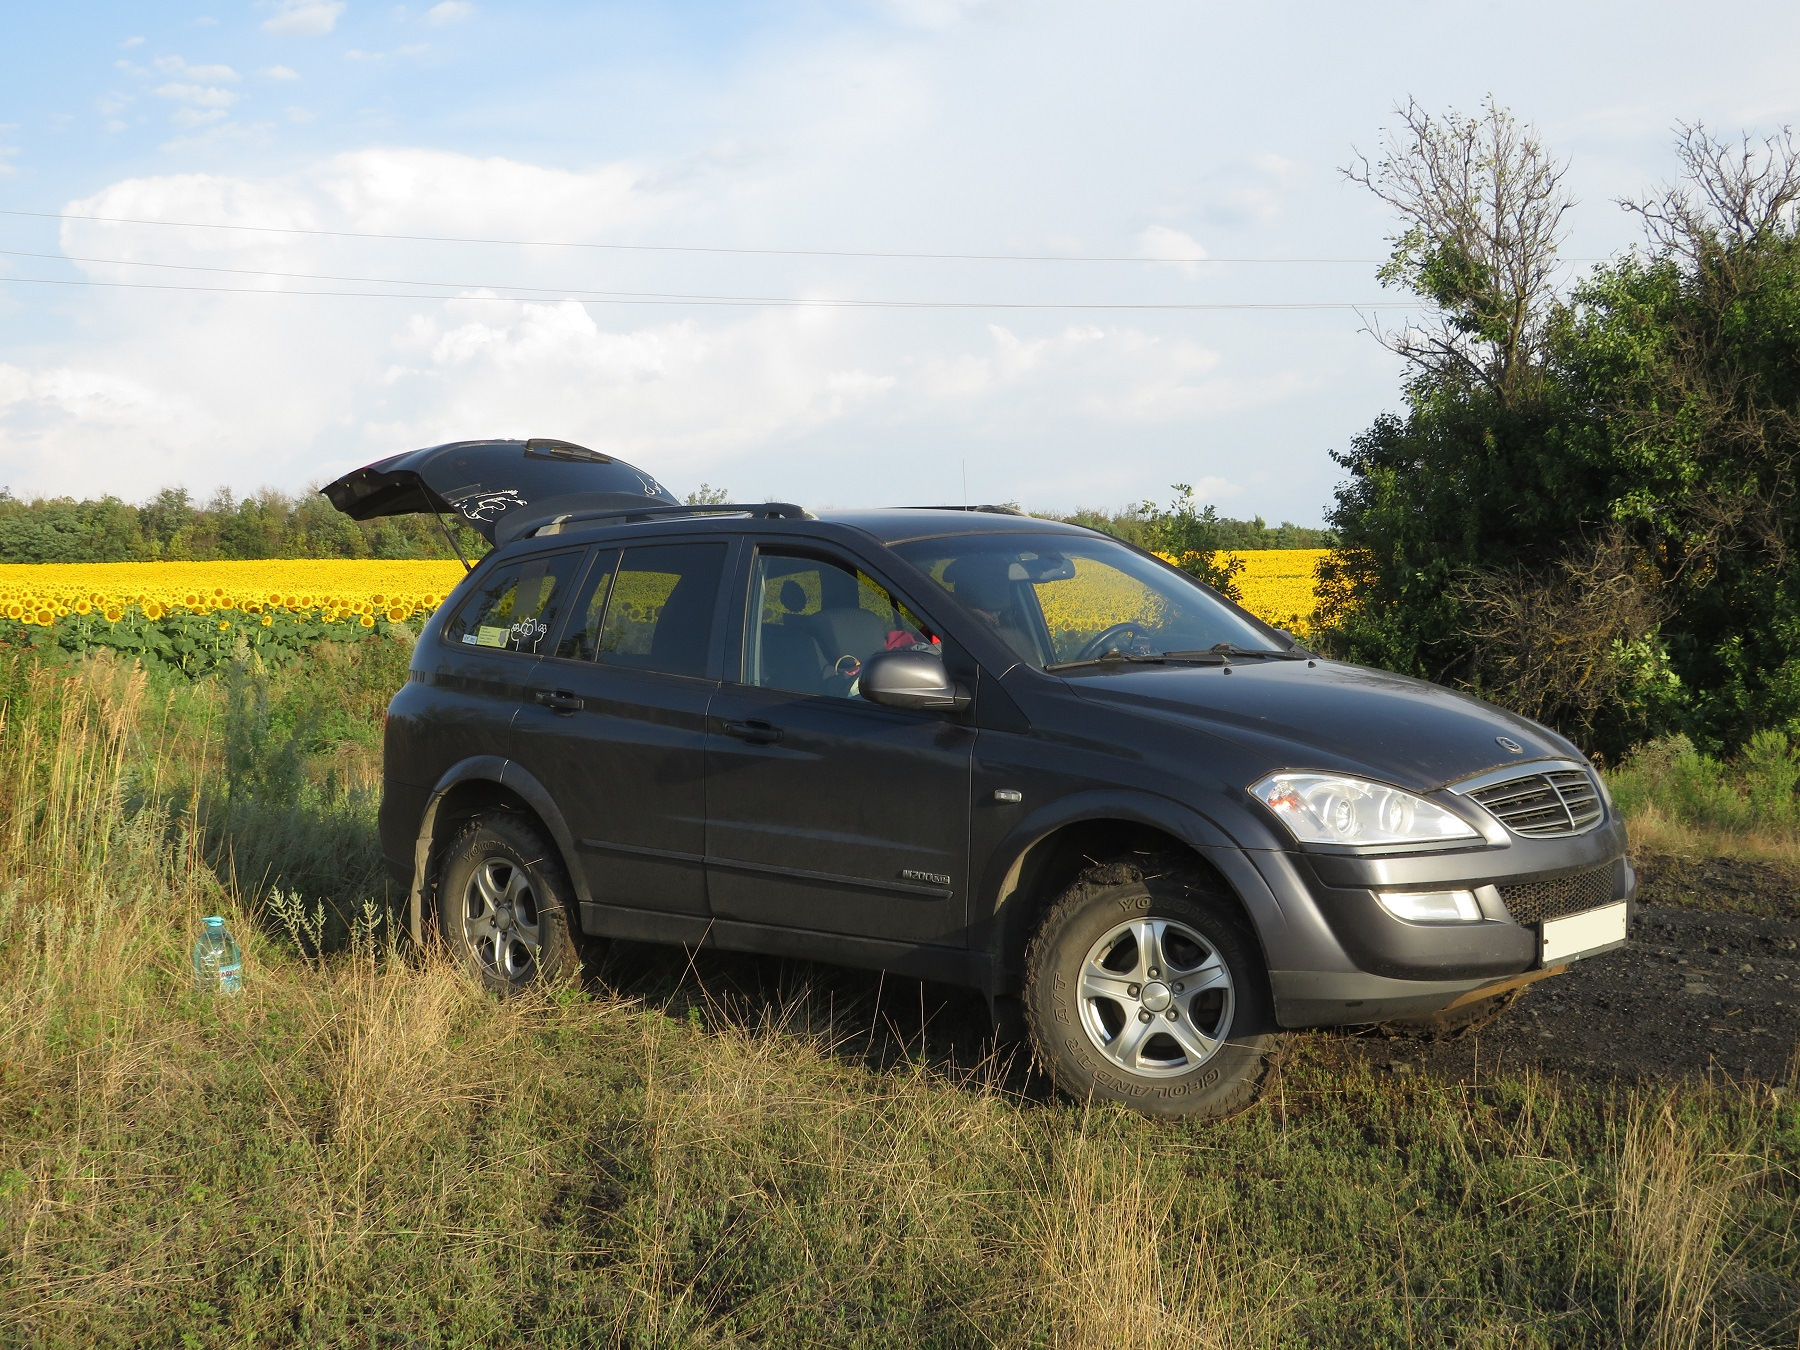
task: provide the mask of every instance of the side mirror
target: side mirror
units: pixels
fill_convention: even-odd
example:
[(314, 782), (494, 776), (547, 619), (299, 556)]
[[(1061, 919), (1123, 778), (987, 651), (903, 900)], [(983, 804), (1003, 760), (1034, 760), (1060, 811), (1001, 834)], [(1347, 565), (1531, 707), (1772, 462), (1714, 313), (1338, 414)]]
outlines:
[(969, 706), (971, 698), (966, 689), (952, 683), (939, 656), (924, 651), (884, 651), (872, 655), (862, 664), (857, 690), (863, 699), (885, 706), (918, 710), (961, 711)]

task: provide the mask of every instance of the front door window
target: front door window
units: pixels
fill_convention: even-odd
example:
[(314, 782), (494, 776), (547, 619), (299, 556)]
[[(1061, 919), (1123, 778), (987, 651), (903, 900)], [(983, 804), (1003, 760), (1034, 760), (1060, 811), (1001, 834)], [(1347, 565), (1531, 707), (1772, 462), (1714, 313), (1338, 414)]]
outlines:
[(867, 574), (824, 558), (797, 553), (761, 551), (753, 569), (745, 663), (747, 684), (799, 693), (854, 698), (862, 664), (876, 652), (902, 649), (941, 650), (941, 644), (927, 625)]

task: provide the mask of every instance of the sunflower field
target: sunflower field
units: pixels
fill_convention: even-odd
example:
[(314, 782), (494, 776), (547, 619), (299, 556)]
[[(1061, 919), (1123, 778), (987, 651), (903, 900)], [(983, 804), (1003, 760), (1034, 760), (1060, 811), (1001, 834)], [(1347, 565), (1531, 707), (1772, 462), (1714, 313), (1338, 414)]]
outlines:
[(388, 633), (430, 613), (462, 576), (462, 565), (456, 561), (358, 560), (258, 560), (156, 563), (0, 564), (0, 647), (54, 647), (77, 653), (102, 646), (197, 675), (214, 668), (242, 647), (267, 656), (295, 655), (312, 642), (354, 640), (370, 632)]
[(1235, 578), (1243, 607), (1263, 620), (1306, 639), (1317, 609), (1316, 568), (1329, 549), (1270, 549), (1236, 551), (1228, 555), (1242, 562), (1243, 568)]
[[(442, 601), (464, 573), (457, 561), (357, 560), (259, 560), (155, 563), (0, 564), (0, 647), (54, 647), (76, 653), (103, 647), (199, 675), (246, 649), (271, 658), (296, 654), (315, 641), (353, 641), (369, 633), (412, 629)], [(1255, 550), (1234, 554), (1245, 564), (1236, 579), (1245, 607), (1267, 621), (1304, 635), (1314, 609), (1314, 570), (1325, 550)], [(1084, 625), (1081, 586), (1075, 583), (1059, 601), (1052, 625), (1079, 630)], [(1105, 595), (1086, 597), (1106, 609)]]

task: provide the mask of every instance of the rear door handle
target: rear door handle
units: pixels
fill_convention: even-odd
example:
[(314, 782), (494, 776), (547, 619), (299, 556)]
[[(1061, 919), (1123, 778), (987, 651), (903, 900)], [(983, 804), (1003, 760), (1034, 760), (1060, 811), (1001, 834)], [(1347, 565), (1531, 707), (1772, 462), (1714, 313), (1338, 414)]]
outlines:
[(582, 699), (569, 691), (559, 690), (538, 691), (535, 695), (535, 700), (558, 714), (570, 714), (583, 709), (584, 703)]
[(743, 740), (751, 744), (769, 744), (779, 741), (782, 736), (782, 730), (767, 722), (754, 720), (746, 721), (725, 720), (721, 728), (726, 734)]

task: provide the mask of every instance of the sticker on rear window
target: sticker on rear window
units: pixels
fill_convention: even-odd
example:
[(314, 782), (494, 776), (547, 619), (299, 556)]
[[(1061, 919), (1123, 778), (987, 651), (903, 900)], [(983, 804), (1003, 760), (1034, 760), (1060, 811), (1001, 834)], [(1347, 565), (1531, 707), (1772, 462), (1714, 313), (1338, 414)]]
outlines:
[(507, 645), (510, 635), (509, 627), (481, 625), (478, 629), (474, 639), (475, 644), (486, 647), (501, 648)]

